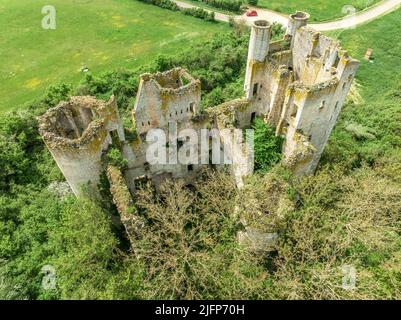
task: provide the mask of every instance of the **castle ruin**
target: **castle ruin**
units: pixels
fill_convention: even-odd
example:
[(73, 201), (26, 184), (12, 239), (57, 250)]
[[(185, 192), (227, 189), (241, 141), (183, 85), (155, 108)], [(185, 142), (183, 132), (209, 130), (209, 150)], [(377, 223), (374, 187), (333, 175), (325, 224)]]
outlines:
[[(146, 154), (149, 144), (146, 133), (155, 128), (168, 132), (170, 123), (176, 123), (176, 132), (185, 132), (188, 128), (199, 132), (203, 129), (211, 129), (248, 128), (257, 116), (276, 128), (276, 134), (285, 137), (283, 149), (283, 164), (297, 174), (309, 174), (315, 170), (340, 113), (357, 71), (360, 62), (351, 58), (338, 42), (312, 29), (307, 26), (309, 15), (300, 11), (290, 16), (287, 30), (283, 40), (271, 41), (271, 26), (267, 21), (259, 20), (252, 25), (244, 89), (246, 96), (200, 112), (201, 82), (195, 79), (184, 69), (178, 68), (162, 73), (141, 75), (135, 104), (132, 114), (133, 126), (137, 134), (135, 139), (127, 140), (114, 96), (107, 102), (90, 97), (74, 97), (47, 111), (39, 120), (39, 129), (45, 143), (75, 194), (79, 196), (84, 188), (96, 195), (101, 175), (105, 170), (102, 160), (103, 155), (111, 145), (117, 145), (128, 164), (123, 172), (111, 168), (107, 170), (115, 201), (122, 216), (129, 205), (129, 194), (134, 195), (136, 182), (142, 179), (149, 179), (157, 186), (163, 178), (181, 178), (189, 183), (203, 167), (214, 164), (206, 164), (198, 158), (190, 163), (164, 164), (152, 164), (147, 161)], [(236, 150), (232, 147), (231, 155), (234, 160), (232, 170), (240, 186), (242, 177), (253, 173), (253, 165), (248, 150)], [(178, 150), (188, 142), (187, 137), (178, 135), (166, 142), (167, 148)], [(230, 138), (222, 134), (220, 138), (224, 144), (230, 144)], [(200, 148), (197, 143), (189, 146), (196, 150)], [(118, 185), (120, 193), (114, 191)], [(199, 157), (205, 156), (199, 152)]]

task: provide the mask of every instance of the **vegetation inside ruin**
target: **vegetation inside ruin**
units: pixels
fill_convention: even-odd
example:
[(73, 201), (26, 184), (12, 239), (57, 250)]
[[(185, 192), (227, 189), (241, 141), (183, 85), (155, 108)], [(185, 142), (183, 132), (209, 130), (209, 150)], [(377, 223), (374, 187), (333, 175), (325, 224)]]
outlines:
[(254, 155), (255, 171), (260, 172), (266, 173), (267, 172), (278, 163), (280, 162), (282, 156), (281, 152), (283, 144), (283, 138), (275, 136), (275, 129), (268, 125), (262, 120), (257, 118), (253, 124), (252, 128), (254, 129)]
[(108, 150), (107, 157), (108, 163), (122, 170), (126, 169), (127, 165), (127, 161), (123, 156), (118, 148), (114, 147), (113, 147)]
[[(136, 203), (148, 221), (141, 240), (136, 243), (141, 253), (138, 259), (129, 253), (112, 227), (108, 213), (96, 203), (74, 197), (63, 191), (63, 178), (38, 134), (36, 116), (73, 94), (90, 94), (106, 99), (113, 93), (117, 96), (121, 111), (128, 120), (140, 73), (166, 69), (180, 65), (187, 67), (190, 73), (201, 80), (206, 108), (241, 95), (249, 34), (238, 31), (220, 35), (177, 53), (186, 40), (174, 44), (170, 55), (159, 56), (150, 64), (134, 70), (121, 70), (88, 74), (79, 85), (60, 84), (49, 89), (45, 96), (16, 112), (0, 117), (0, 263), (0, 299), (145, 299), (149, 298), (302, 299), (401, 299), (401, 94), (401, 65), (398, 60), (401, 49), (401, 9), (358, 28), (332, 34), (340, 39), (352, 56), (361, 60), (357, 83), (344, 109), (316, 174), (302, 178), (295, 178), (278, 164), (267, 172), (259, 172), (247, 180), (243, 189), (238, 190), (229, 176), (223, 174), (211, 174), (191, 191), (178, 182), (167, 185), (159, 196), (144, 186)], [(279, 234), (277, 252), (270, 254), (252, 254), (238, 244), (236, 235), (245, 225), (240, 216), (245, 216), (249, 225), (273, 228)], [(356, 268), (357, 281), (355, 291), (342, 289), (343, 271), (348, 264)], [(41, 285), (46, 264), (56, 269), (57, 285), (56, 290), (45, 290)], [(369, 47), (373, 49), (373, 61), (367, 61), (362, 58)], [(115, 57), (109, 68), (117, 67), (119, 58)], [(44, 69), (42, 75), (61, 76)], [(2, 103), (10, 103), (2, 91)], [(34, 96), (22, 94), (21, 101)], [(17, 83), (6, 84), (10, 91)], [(179, 15), (177, 21), (190, 18)], [(65, 76), (67, 82), (76, 80)]]

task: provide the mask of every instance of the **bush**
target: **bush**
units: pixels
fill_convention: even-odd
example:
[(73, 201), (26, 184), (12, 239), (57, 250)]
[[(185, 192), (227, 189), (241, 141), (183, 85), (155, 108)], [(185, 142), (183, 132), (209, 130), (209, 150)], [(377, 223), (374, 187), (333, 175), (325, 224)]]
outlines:
[(180, 10), (186, 15), (190, 15), (207, 21), (213, 21), (215, 20), (215, 16), (214, 12), (209, 12), (200, 8), (184, 8)]
[(47, 182), (45, 173), (49, 174), (56, 167), (50, 155), (45, 149), (44, 145), (38, 131), (35, 113), (30, 110), (26, 111), (8, 113), (6, 117), (1, 117), (0, 122), (0, 167), (2, 168), (0, 172), (0, 194), (12, 192), (15, 185), (24, 185), (32, 183), (39, 185)]
[(243, 4), (242, 0), (194, 0), (197, 1), (202, 2), (208, 5), (213, 7), (231, 11), (238, 12), (239, 12), (242, 4)]
[(258, 4), (258, 0), (247, 0), (248, 4), (252, 5), (253, 6), (257, 6)]
[(253, 124), (254, 134), (254, 142), (255, 164), (255, 170), (261, 172), (267, 172), (276, 164), (281, 160), (281, 154), (283, 141), (283, 137), (277, 137), (275, 134), (275, 130), (265, 123), (262, 119), (257, 118)]
[[(400, 270), (394, 263), (399, 257), (399, 230), (401, 221), (399, 214), (401, 207), (401, 190), (400, 186), (367, 167), (355, 171), (349, 176), (343, 174), (342, 167), (324, 168), (314, 176), (305, 177), (295, 182), (299, 205), (297, 209), (286, 214), (286, 227), (282, 232), (278, 249), (278, 256), (274, 263), (276, 269), (274, 291), (278, 298), (287, 299), (400, 299), (400, 293), (397, 288), (401, 285)], [(342, 289), (343, 269), (345, 265), (352, 265), (357, 271), (357, 290), (346, 290)]]
[(155, 5), (159, 7), (174, 11), (179, 11), (179, 8), (176, 3), (170, 0), (138, 0), (146, 3)]
[(108, 163), (120, 169), (121, 170), (125, 170), (127, 167), (128, 163), (126, 159), (123, 156), (121, 152), (118, 148), (112, 147), (107, 153), (107, 157)]
[(146, 3), (155, 5), (159, 7), (174, 11), (180, 11), (186, 15), (190, 15), (204, 20), (207, 21), (215, 21), (215, 16), (214, 12), (209, 12), (200, 8), (181, 8), (174, 2), (170, 0), (138, 0)]

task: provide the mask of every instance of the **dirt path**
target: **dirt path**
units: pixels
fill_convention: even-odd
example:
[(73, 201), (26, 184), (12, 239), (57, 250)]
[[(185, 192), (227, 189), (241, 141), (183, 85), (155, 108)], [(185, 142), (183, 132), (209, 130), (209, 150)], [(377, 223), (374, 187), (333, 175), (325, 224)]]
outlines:
[[(350, 28), (377, 18), (385, 14), (387, 14), (395, 10), (401, 6), (401, 0), (384, 0), (379, 4), (350, 16), (345, 17), (341, 19), (324, 23), (310, 24), (311, 27), (319, 31), (326, 31)], [(239, 16), (235, 16), (235, 20), (242, 20), (249, 24), (258, 19), (264, 19), (272, 23), (277, 22), (286, 26), (288, 22), (288, 16), (270, 10), (258, 8), (254, 8), (258, 13), (258, 17), (248, 17), (245, 15)], [(215, 15), (216, 20), (221, 21), (228, 22), (230, 15), (216, 12)], [(198, 6), (191, 4), (181, 1), (173, 0), (179, 7), (186, 8), (194, 8)]]

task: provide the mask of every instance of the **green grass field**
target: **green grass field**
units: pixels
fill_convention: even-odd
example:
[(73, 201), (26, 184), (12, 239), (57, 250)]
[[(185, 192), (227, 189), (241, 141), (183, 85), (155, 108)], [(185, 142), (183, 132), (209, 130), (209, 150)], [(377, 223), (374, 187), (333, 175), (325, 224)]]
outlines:
[(343, 7), (349, 5), (353, 6), (357, 11), (362, 10), (369, 6), (379, 2), (379, 0), (337, 0), (333, 1), (325, 0), (276, 0), (259, 0), (259, 6), (269, 9), (287, 14), (297, 11), (305, 11), (311, 14), (311, 21), (325, 21), (343, 17), (343, 16), (347, 15), (347, 11), (343, 12)]
[(41, 9), (50, 2), (46, 0), (0, 0), (0, 83), (0, 112), (16, 108), (42, 95), (47, 87), (60, 81), (76, 83), (84, 76), (80, 70), (82, 66), (88, 66), (90, 70), (96, 73), (121, 67), (132, 68), (145, 64), (161, 53), (175, 53), (190, 44), (211, 37), (214, 33), (228, 31), (228, 26), (221, 23), (207, 23), (202, 20), (138, 2), (134, 0), (51, 0), (57, 11), (57, 30), (42, 30), (41, 25), (42, 16)]
[[(293, 13), (296, 11), (305, 11), (311, 14), (311, 21), (315, 22), (318, 21), (324, 21), (337, 19), (345, 16), (350, 13), (344, 9), (345, 6), (353, 6), (357, 12), (359, 11), (376, 4), (382, 0), (336, 0), (336, 1), (320, 0), (259, 0), (258, 7), (264, 8), (280, 12), (286, 15)], [(190, 3), (203, 8), (217, 11), (225, 13), (231, 13), (221, 9), (217, 9), (200, 1), (190, 0), (180, 0), (182, 1)], [(247, 0), (243, 1), (247, 4)]]
[[(385, 153), (397, 153), (401, 156), (400, 148), (401, 144), (401, 66), (400, 62), (401, 42), (400, 24), (401, 14), (401, 8), (392, 13), (366, 24), (362, 25), (355, 29), (332, 32), (328, 34), (337, 37), (352, 56), (360, 60), (361, 64), (356, 77), (357, 87), (362, 99), (360, 103), (346, 107), (332, 139), (345, 150), (346, 155), (351, 147), (350, 140), (344, 135), (349, 123), (357, 124), (363, 127), (363, 130), (374, 134), (376, 139), (359, 142), (359, 157), (363, 157), (368, 161), (374, 161)], [(368, 48), (373, 49), (372, 61), (365, 60), (364, 56)]]
[[(357, 81), (362, 84), (363, 95), (368, 98), (373, 97), (383, 97), (383, 92), (393, 89), (400, 84), (401, 72), (400, 56), (401, 48), (401, 35), (400, 30), (401, 8), (394, 12), (371, 22), (363, 25), (353, 30), (349, 30), (330, 32), (329, 35), (336, 37), (340, 40), (344, 48), (348, 50), (350, 54), (361, 61), (361, 66), (357, 74)], [(368, 48), (373, 48), (373, 62), (368, 62), (363, 58)]]

